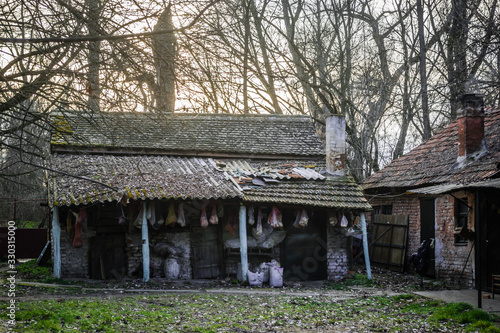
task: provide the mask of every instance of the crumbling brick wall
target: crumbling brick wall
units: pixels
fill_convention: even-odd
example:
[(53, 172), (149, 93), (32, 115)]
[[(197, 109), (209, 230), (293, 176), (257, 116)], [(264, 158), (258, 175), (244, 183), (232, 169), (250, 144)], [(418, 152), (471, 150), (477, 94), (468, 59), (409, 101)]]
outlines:
[(328, 224), (327, 229), (327, 260), (328, 280), (338, 280), (344, 278), (348, 274), (349, 264), (348, 241), (346, 236), (342, 232), (340, 226), (333, 227)]
[[(436, 197), (435, 206), (435, 253), (436, 261), (435, 265), (437, 278), (450, 285), (457, 285), (461, 287), (471, 287), (474, 283), (473, 261), (474, 253), (472, 252), (467, 263), (467, 257), (471, 249), (471, 241), (466, 245), (455, 245), (454, 233), (455, 227), (455, 205), (456, 201), (454, 197), (450, 195)], [(408, 248), (406, 254), (406, 263), (413, 253), (416, 253), (421, 243), (420, 234), (421, 223), (420, 222), (420, 198), (424, 196), (414, 195), (408, 195), (380, 197), (375, 197), (370, 200), (371, 206), (388, 205), (392, 205), (392, 215), (408, 215), (409, 219), (408, 242)], [(469, 198), (468, 202), (473, 204), (473, 197), (469, 194), (462, 192), (455, 195), (460, 197), (465, 196)], [(469, 218), (468, 225), (468, 229), (473, 229), (473, 218)], [(371, 223), (372, 216), (368, 215), (367, 222)], [(407, 265), (405, 269), (412, 272), (412, 268)], [(462, 277), (462, 269), (464, 272)]]

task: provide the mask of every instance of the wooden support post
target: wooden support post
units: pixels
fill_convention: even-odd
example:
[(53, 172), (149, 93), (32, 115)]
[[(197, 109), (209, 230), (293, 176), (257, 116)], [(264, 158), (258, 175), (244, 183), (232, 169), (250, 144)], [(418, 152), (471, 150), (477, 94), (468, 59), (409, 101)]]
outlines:
[(146, 201), (143, 201), (143, 210), (142, 229), (141, 227), (142, 235), (142, 245), (143, 267), (143, 282), (149, 282), (150, 276), (150, 259), (149, 246), (148, 225), (146, 215), (147, 209), (147, 205)]
[(360, 213), (361, 221), (362, 233), (363, 241), (364, 255), (367, 273), (367, 277), (370, 281), (372, 279), (370, 261), (368, 247), (368, 241), (367, 232), (366, 221), (364, 212)]
[(241, 204), (239, 212), (239, 225), (240, 247), (242, 277), (243, 281), (247, 281), (248, 264), (247, 249), (247, 242), (246, 219), (246, 206), (242, 205)]
[(53, 206), (52, 227), (53, 253), (54, 260), (53, 265), (53, 276), (58, 279), (62, 278), (61, 277), (61, 259), (60, 242), (60, 238), (61, 230), (59, 220), (59, 211), (57, 206)]

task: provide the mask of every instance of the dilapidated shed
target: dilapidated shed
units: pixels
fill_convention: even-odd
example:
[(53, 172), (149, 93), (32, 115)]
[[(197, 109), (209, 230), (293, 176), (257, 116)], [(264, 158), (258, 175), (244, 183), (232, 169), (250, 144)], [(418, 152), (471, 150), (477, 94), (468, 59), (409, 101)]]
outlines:
[(365, 180), (363, 186), (366, 194), (374, 208), (374, 214), (397, 215), (404, 215), (408, 217), (409, 225), (407, 260), (411, 254), (416, 252), (422, 242), (427, 240), (433, 246), (427, 275), (434, 276), (453, 285), (481, 288), (491, 287), (492, 276), (500, 274), (500, 258), (497, 254), (500, 250), (500, 145), (500, 112), (497, 108), (484, 108), (482, 96), (474, 94), (461, 95), (461, 109), (457, 110), (458, 118), (449, 125), (438, 132), (427, 141)]
[(284, 267), (284, 280), (338, 279), (345, 276), (348, 270), (350, 245), (344, 230), (355, 216), (372, 208), (363, 197), (360, 187), (345, 173), (345, 120), (338, 115), (327, 119), (327, 153), (309, 117), (301, 116), (211, 114), (95, 113), (68, 111), (53, 114), (53, 130), (47, 180), (50, 205), (53, 209), (52, 232), (54, 274), (58, 277), (78, 277), (102, 279), (121, 278), (127, 275), (142, 275), (146, 282), (150, 276), (174, 279), (221, 278), (256, 269), (260, 264), (274, 259)]

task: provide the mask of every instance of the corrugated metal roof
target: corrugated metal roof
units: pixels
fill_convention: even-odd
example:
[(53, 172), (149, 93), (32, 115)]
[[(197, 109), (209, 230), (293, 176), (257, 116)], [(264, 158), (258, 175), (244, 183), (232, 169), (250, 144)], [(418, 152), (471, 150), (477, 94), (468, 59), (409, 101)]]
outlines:
[(50, 160), (50, 169), (58, 172), (49, 172), (48, 182), (50, 204), (59, 206), (75, 204), (87, 204), (95, 202), (118, 201), (125, 195), (132, 199), (158, 199), (162, 198), (185, 199), (225, 199), (241, 197), (242, 193), (228, 174), (222, 171), (216, 170), (208, 160), (203, 158), (195, 158), (160, 156), (136, 156), (92, 155), (54, 154)]
[(237, 177), (241, 176), (266, 178), (284, 180), (284, 179), (301, 178), (309, 180), (323, 180), (326, 178), (319, 173), (321, 168), (324, 168), (324, 162), (316, 160), (310, 161), (292, 161), (286, 160), (274, 161), (238, 160), (234, 160), (226, 159), (217, 161), (216, 162), (222, 169)]

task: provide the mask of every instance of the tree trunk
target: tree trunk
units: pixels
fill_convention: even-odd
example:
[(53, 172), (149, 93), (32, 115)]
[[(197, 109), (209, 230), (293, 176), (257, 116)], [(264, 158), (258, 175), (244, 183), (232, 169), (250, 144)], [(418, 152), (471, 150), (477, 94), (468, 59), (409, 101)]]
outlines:
[[(100, 97), (101, 93), (99, 73), (100, 73), (100, 41), (91, 41), (88, 45), (88, 61), (87, 88), (88, 98), (87, 105), (88, 109), (94, 112), (98, 112), (100, 109)], [(95, 36), (99, 35), (99, 21), (101, 13), (101, 5), (100, 0), (86, 0), (87, 10), (87, 18), (88, 31), (90, 36)]]
[(173, 32), (174, 27), (173, 25), (170, 4), (161, 15), (156, 26), (154, 28), (154, 32), (165, 31), (164, 33), (154, 35), (152, 39), (153, 53), (157, 79), (156, 104), (158, 111), (170, 113), (175, 111), (175, 69), (176, 47), (176, 38)]

